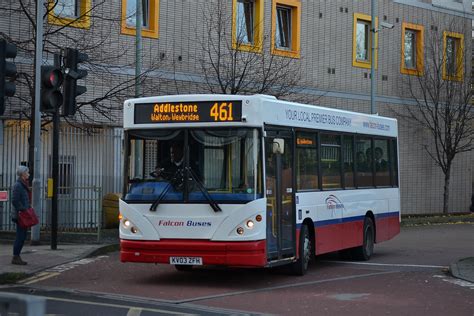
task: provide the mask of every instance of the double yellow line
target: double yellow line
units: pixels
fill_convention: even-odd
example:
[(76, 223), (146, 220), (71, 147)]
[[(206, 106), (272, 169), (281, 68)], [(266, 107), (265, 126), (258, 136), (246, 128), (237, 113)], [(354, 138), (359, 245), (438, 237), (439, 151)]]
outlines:
[(17, 283), (28, 285), (31, 284), (48, 279), (59, 275), (61, 273), (57, 272), (41, 272), (29, 278), (24, 279)]

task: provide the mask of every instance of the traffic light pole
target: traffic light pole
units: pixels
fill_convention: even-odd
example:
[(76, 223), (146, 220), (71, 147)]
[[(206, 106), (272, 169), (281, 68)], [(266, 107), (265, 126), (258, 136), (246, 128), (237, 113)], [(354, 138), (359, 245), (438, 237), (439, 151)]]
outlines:
[(59, 109), (53, 113), (53, 133), (52, 156), (52, 168), (53, 190), (51, 216), (51, 249), (56, 251), (57, 247), (57, 242), (58, 220), (58, 195), (59, 173), (59, 156), (58, 152), (59, 144), (59, 120), (60, 116), (59, 113)]
[(141, 89), (140, 82), (141, 78), (140, 77), (142, 69), (142, 33), (141, 35), (142, 29), (142, 9), (143, 11), (142, 4), (142, 0), (136, 0), (136, 58), (135, 81), (135, 97), (137, 98), (141, 96)]
[[(44, 0), (36, 0), (36, 30), (35, 53), (35, 82), (34, 89), (35, 93), (34, 104), (34, 141), (34, 162), (32, 188), (32, 207), (36, 210), (37, 214), (41, 214), (41, 180), (40, 176), (41, 162), (41, 148), (40, 137), (41, 123), (40, 104), (41, 74), (42, 57), (43, 35), (43, 10)], [(31, 230), (31, 244), (39, 244), (40, 236), (40, 225), (34, 225)]]
[[(142, 91), (140, 83), (141, 77), (140, 77), (142, 69), (142, 27), (143, 23), (142, 16), (142, 11), (143, 9), (141, 0), (136, 0), (136, 36), (135, 41), (136, 55), (135, 82), (135, 97), (137, 98), (141, 97)], [(140, 165), (142, 162), (142, 156), (141, 151), (138, 145), (137, 141), (134, 149), (136, 157), (135, 166), (136, 166), (136, 170), (140, 170)]]
[[(60, 119), (59, 106), (53, 113), (53, 130), (52, 153), (52, 168), (53, 190), (51, 216), (51, 238), (50, 245), (52, 250), (57, 250), (57, 242), (58, 220), (58, 196), (59, 174), (59, 137)], [(61, 56), (55, 53), (54, 58), (54, 67), (61, 67)]]

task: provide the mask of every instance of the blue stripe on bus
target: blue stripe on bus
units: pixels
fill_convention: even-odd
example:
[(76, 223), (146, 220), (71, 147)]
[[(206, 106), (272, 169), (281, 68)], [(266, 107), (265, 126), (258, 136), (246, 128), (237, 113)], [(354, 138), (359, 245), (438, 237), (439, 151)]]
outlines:
[[(360, 215), (362, 216), (345, 217), (347, 218), (335, 219), (318, 221), (314, 221), (314, 226), (316, 227), (320, 227), (337, 224), (347, 223), (352, 222), (363, 221), (365, 217), (365, 215)], [(375, 219), (379, 219), (391, 217), (397, 217), (399, 216), (399, 212), (389, 212), (387, 213), (375, 214)], [(301, 224), (297, 224), (297, 229), (300, 229), (302, 224), (300, 223)]]
[(387, 212), (389, 213), (375, 214), (375, 217), (376, 219), (390, 217), (399, 217), (399, 212)]

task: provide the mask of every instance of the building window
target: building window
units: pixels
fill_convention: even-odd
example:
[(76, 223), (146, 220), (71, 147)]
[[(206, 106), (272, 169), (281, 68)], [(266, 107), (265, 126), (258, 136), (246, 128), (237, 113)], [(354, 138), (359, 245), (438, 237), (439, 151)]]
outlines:
[(424, 30), (423, 26), (414, 24), (407, 23), (403, 23), (402, 28), (402, 39), (401, 72), (402, 74), (417, 75), (422, 75), (424, 71), (424, 52), (423, 54), (424, 47), (423, 43), (424, 37)]
[(417, 41), (416, 32), (412, 30), (405, 30), (404, 35), (404, 48), (405, 50), (404, 55), (404, 59), (405, 67), (409, 69), (414, 69), (416, 66), (416, 61), (417, 57), (416, 50), (416, 43)]
[[(371, 16), (357, 13), (354, 14), (353, 37), (353, 63), (352, 63), (354, 67), (369, 68), (371, 67), (371, 59), (372, 42), (371, 29), (372, 27)], [(375, 65), (377, 65), (377, 50), (374, 57)], [(375, 47), (377, 47), (377, 42), (378, 36), (376, 33)], [(376, 20), (376, 26), (377, 24), (377, 18)]]
[(48, 23), (56, 25), (64, 26), (68, 26), (88, 29), (90, 26), (90, 22), (91, 0), (50, 0), (48, 10)]
[(261, 52), (262, 48), (263, 34), (263, 0), (233, 0), (233, 48), (236, 49), (248, 51), (256, 51)]
[[(142, 8), (142, 36), (150, 38), (158, 38), (158, 27), (159, 5), (159, 0), (141, 0)], [(128, 35), (136, 35), (136, 15), (137, 9), (136, 4), (136, 0), (122, 0), (122, 22), (121, 33)]]
[(276, 11), (276, 23), (275, 44), (276, 48), (280, 49), (289, 50), (291, 49), (290, 44), (291, 46), (291, 8), (281, 6), (277, 6)]
[[(127, 27), (135, 28), (136, 26), (136, 16), (137, 10), (136, 5), (136, 1), (130, 0), (132, 1), (128, 0), (126, 6), (126, 23)], [(150, 16), (149, 7), (149, 1), (147, 0), (141, 0), (142, 4), (142, 27), (146, 29), (150, 28), (149, 27), (149, 14)]]
[(448, 80), (463, 81), (463, 65), (464, 43), (464, 38), (463, 34), (451, 32), (444, 32), (444, 52), (443, 75), (443, 79)]
[(368, 62), (369, 60), (370, 49), (369, 45), (370, 37), (370, 22), (363, 21), (357, 21), (356, 40), (356, 59), (359, 61), (363, 61)]
[(300, 31), (301, 9), (301, 4), (300, 0), (274, 0), (272, 8), (272, 54), (295, 58), (300, 58)]
[(76, 18), (80, 16), (80, 9), (79, 2), (81, 1), (69, 0), (61, 0), (63, 1), (58, 1), (55, 7), (54, 8), (54, 14), (59, 17), (63, 17)]

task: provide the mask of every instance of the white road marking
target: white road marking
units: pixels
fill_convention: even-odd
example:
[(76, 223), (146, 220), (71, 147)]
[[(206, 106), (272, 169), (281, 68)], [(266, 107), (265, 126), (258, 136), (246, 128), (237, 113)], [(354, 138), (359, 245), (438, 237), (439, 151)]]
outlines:
[(406, 267), (427, 268), (441, 268), (439, 269), (449, 268), (448, 266), (428, 265), (405, 264), (394, 264), (374, 263), (363, 262), (343, 261), (337, 261), (325, 260), (321, 262), (325, 262), (343, 264), (366, 265), (371, 266), (381, 266), (402, 267)]
[(328, 297), (341, 301), (356, 301), (360, 299), (365, 299), (366, 297), (372, 295), (369, 293), (340, 293), (342, 294), (337, 294), (331, 295)]
[[(72, 299), (60, 298), (44, 296), (36, 296), (36, 297), (45, 299), (46, 300), (59, 301), (63, 302), (90, 305), (109, 307), (122, 308), (130, 310), (134, 310), (139, 308), (137, 308), (133, 306), (132, 306), (120, 304), (114, 304), (108, 303), (94, 302), (82, 300), (76, 300)], [(195, 315), (193, 314), (185, 314), (182, 312), (177, 312), (159, 309), (147, 308), (140, 308), (140, 312), (143, 311), (163, 313), (167, 314), (176, 315)]]
[(464, 280), (451, 277), (444, 275), (434, 275), (433, 277), (442, 279), (443, 281), (454, 284), (458, 286), (470, 288), (472, 290), (474, 290), (474, 283)]
[(127, 316), (140, 316), (142, 311), (142, 309), (140, 308), (132, 308), (128, 311)]
[(297, 288), (305, 286), (324, 283), (328, 282), (343, 281), (355, 279), (362, 278), (377, 276), (381, 275), (398, 273), (398, 271), (382, 271), (384, 272), (366, 273), (368, 274), (354, 275), (346, 276), (319, 280), (309, 281), (293, 283), (270, 287), (265, 287), (257, 289), (252, 290), (238, 291), (200, 297), (196, 297), (187, 299), (172, 301), (175, 303), (180, 304), (211, 299), (248, 294), (263, 292), (278, 290), (296, 287)]

